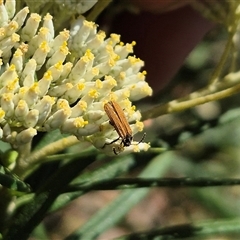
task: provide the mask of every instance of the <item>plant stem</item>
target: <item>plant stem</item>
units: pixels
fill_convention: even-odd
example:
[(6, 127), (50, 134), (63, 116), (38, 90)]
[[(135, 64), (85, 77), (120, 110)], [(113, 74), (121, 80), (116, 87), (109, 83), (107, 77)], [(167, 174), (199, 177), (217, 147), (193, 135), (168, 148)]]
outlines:
[(54, 154), (63, 150), (75, 144), (79, 143), (79, 140), (74, 136), (70, 136), (65, 138), (64, 138), (54, 142), (44, 147), (39, 150), (33, 152), (28, 156), (25, 158), (24, 162), (19, 160), (19, 164), (14, 169), (13, 173), (17, 174), (19, 177), (23, 178), (27, 175), (29, 170), (33, 167), (33, 165), (39, 164), (41, 160), (50, 155)]
[(113, 0), (99, 0), (92, 9), (86, 18), (89, 21), (95, 21), (96, 19), (100, 14), (112, 1)]
[[(185, 110), (211, 101), (214, 101), (222, 99), (233, 95), (240, 92), (240, 83), (239, 83), (234, 86), (214, 93), (210, 93), (204, 96), (199, 96), (199, 93), (197, 92), (190, 95), (189, 95), (187, 100), (184, 100), (187, 98), (182, 98), (175, 100), (172, 101), (166, 104), (164, 104), (158, 105), (146, 111), (142, 112), (142, 120), (145, 120), (151, 118), (155, 118), (162, 115)], [(209, 92), (212, 91), (211, 89)], [(215, 91), (215, 89), (212, 90)], [(193, 96), (196, 95), (196, 97)]]

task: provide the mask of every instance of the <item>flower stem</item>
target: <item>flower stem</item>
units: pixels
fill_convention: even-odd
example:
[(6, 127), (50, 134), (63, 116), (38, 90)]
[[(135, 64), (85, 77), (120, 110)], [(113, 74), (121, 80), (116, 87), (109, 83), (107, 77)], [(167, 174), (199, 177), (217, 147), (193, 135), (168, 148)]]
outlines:
[[(234, 86), (228, 88), (214, 93), (210, 93), (204, 96), (200, 96), (193, 98), (190, 97), (195, 95), (193, 94), (189, 95), (188, 99), (184, 101), (181, 100), (183, 99), (174, 100), (166, 104), (160, 105), (158, 105), (144, 112), (142, 112), (142, 120), (145, 120), (151, 118), (155, 118), (162, 115), (175, 112), (182, 111), (183, 111), (192, 107), (203, 104), (208, 102), (213, 101), (219, 100), (233, 95), (240, 92), (240, 83), (239, 83)], [(197, 91), (196, 94), (197, 96)]]
[(89, 21), (95, 21), (96, 19), (100, 14), (112, 1), (113, 0), (99, 0), (90, 12), (86, 18)]
[[(39, 164), (41, 160), (50, 155), (54, 154), (63, 150), (66, 148), (78, 143), (79, 143), (79, 140), (74, 136), (71, 136), (64, 138), (54, 142), (44, 147), (39, 150), (33, 152), (29, 155), (28, 155), (23, 162), (19, 160), (19, 164), (15, 167), (14, 172), (16, 174), (20, 177), (22, 178), (26, 177), (26, 176), (33, 166), (34, 165)], [(19, 158), (21, 159), (25, 156), (21, 157)]]

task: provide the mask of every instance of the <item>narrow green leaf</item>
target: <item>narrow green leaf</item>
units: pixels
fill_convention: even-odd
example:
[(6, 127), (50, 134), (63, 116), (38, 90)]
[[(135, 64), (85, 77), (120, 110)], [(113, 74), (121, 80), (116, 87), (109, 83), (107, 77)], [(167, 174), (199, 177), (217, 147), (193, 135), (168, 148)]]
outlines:
[[(131, 189), (127, 190), (123, 190), (121, 195), (117, 199), (111, 203), (106, 207), (102, 209), (98, 212), (85, 224), (78, 230), (69, 236), (66, 240), (86, 239), (90, 240), (91, 239), (96, 239), (97, 236), (114, 225), (134, 206), (149, 192), (150, 188), (145, 188), (141, 189), (133, 190)], [(171, 152), (167, 152), (159, 155), (154, 158), (140, 175), (141, 178), (158, 177), (163, 176), (169, 168), (176, 156)]]
[[(120, 175), (127, 172), (135, 163), (135, 161), (132, 155), (126, 155), (128, 156), (123, 156), (116, 159), (106, 164), (102, 167), (91, 172), (80, 175), (72, 182), (76, 184), (81, 184), (86, 182), (91, 184), (91, 183), (105, 179), (110, 179)], [(56, 200), (52, 206), (50, 211), (55, 211), (64, 206), (74, 199), (80, 196), (85, 192), (81, 190), (76, 192), (68, 193), (61, 194)]]
[(13, 216), (11, 224), (7, 230), (8, 230), (5, 234), (4, 239), (28, 239), (29, 235), (33, 230), (43, 219), (50, 207), (57, 197), (76, 176), (90, 164), (96, 161), (94, 157), (90, 156), (83, 159), (75, 159), (61, 167), (59, 170), (54, 173), (50, 179), (49, 178), (38, 191), (32, 201), (22, 205), (15, 213), (15, 215)]
[(68, 191), (82, 191), (87, 192), (97, 190), (106, 190), (127, 189), (141, 188), (152, 187), (164, 187), (171, 188), (194, 187), (201, 187), (207, 188), (205, 187), (222, 186), (231, 186), (240, 185), (240, 179), (232, 178), (225, 178), (221, 179), (217, 178), (192, 178), (186, 177), (188, 178), (150, 178), (146, 179), (140, 178), (117, 178), (109, 180), (109, 179), (102, 180), (90, 183), (82, 184), (74, 184), (69, 186)]
[(33, 239), (39, 239), (46, 240), (50, 239), (47, 234), (47, 233), (44, 223), (40, 223), (34, 230), (33, 234), (31, 235), (33, 235)]
[[(142, 232), (134, 233), (124, 236), (118, 238), (115, 240), (138, 240), (153, 239), (157, 238), (158, 240), (173, 239), (171, 240), (178, 239), (204, 239), (201, 237), (213, 236), (217, 236), (221, 237), (226, 234), (236, 234), (240, 234), (240, 221), (239, 217), (234, 219), (222, 220), (215, 220), (200, 222), (192, 224), (184, 224), (161, 228)], [(233, 239), (239, 239), (239, 235), (238, 236)]]
[(0, 183), (1, 185), (14, 191), (23, 192), (30, 192), (31, 190), (30, 186), (26, 183), (19, 179), (16, 175), (11, 173), (8, 169), (1, 166), (0, 169)]
[(10, 149), (12, 149), (10, 144), (2, 141), (0, 139), (0, 148), (2, 152), (4, 152)]

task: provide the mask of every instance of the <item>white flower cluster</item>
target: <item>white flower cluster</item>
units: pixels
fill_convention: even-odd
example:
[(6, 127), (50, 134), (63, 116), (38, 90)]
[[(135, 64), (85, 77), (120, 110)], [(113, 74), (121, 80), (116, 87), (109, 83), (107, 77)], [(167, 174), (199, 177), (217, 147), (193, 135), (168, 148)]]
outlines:
[[(130, 125), (134, 134), (143, 130), (143, 125), (140, 121), (141, 115), (130, 102), (152, 94), (152, 90), (145, 81), (145, 72), (139, 72), (144, 62), (128, 54), (132, 52), (133, 43), (124, 45), (120, 40), (119, 35), (113, 34), (105, 40), (105, 33), (97, 30), (96, 24), (80, 18), (74, 22), (70, 31), (64, 30), (55, 36), (51, 14), (47, 14), (43, 19), (36, 13), (29, 14), (27, 7), (15, 14), (15, 1), (11, 0), (4, 2), (0, 0), (0, 138), (16, 147), (31, 141), (38, 131), (51, 131), (55, 129), (60, 129), (62, 133), (74, 135), (80, 140), (91, 141), (94, 146), (101, 150), (105, 142), (110, 142), (118, 137), (103, 108), (108, 101), (116, 101), (123, 108), (128, 122), (136, 122)], [(142, 143), (128, 147), (129, 151), (149, 148), (148, 144)], [(112, 151), (112, 146), (107, 145), (102, 151), (108, 152)], [(119, 144), (120, 139), (113, 144)]]

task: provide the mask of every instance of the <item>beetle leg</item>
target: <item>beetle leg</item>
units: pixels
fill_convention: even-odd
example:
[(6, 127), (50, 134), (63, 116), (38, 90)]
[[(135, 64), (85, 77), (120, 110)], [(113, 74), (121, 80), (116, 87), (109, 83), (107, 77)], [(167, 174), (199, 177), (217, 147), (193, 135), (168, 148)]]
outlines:
[(112, 144), (120, 139), (120, 137), (118, 137), (118, 138), (109, 143), (105, 143), (102, 148), (103, 148), (107, 145), (111, 145)]

